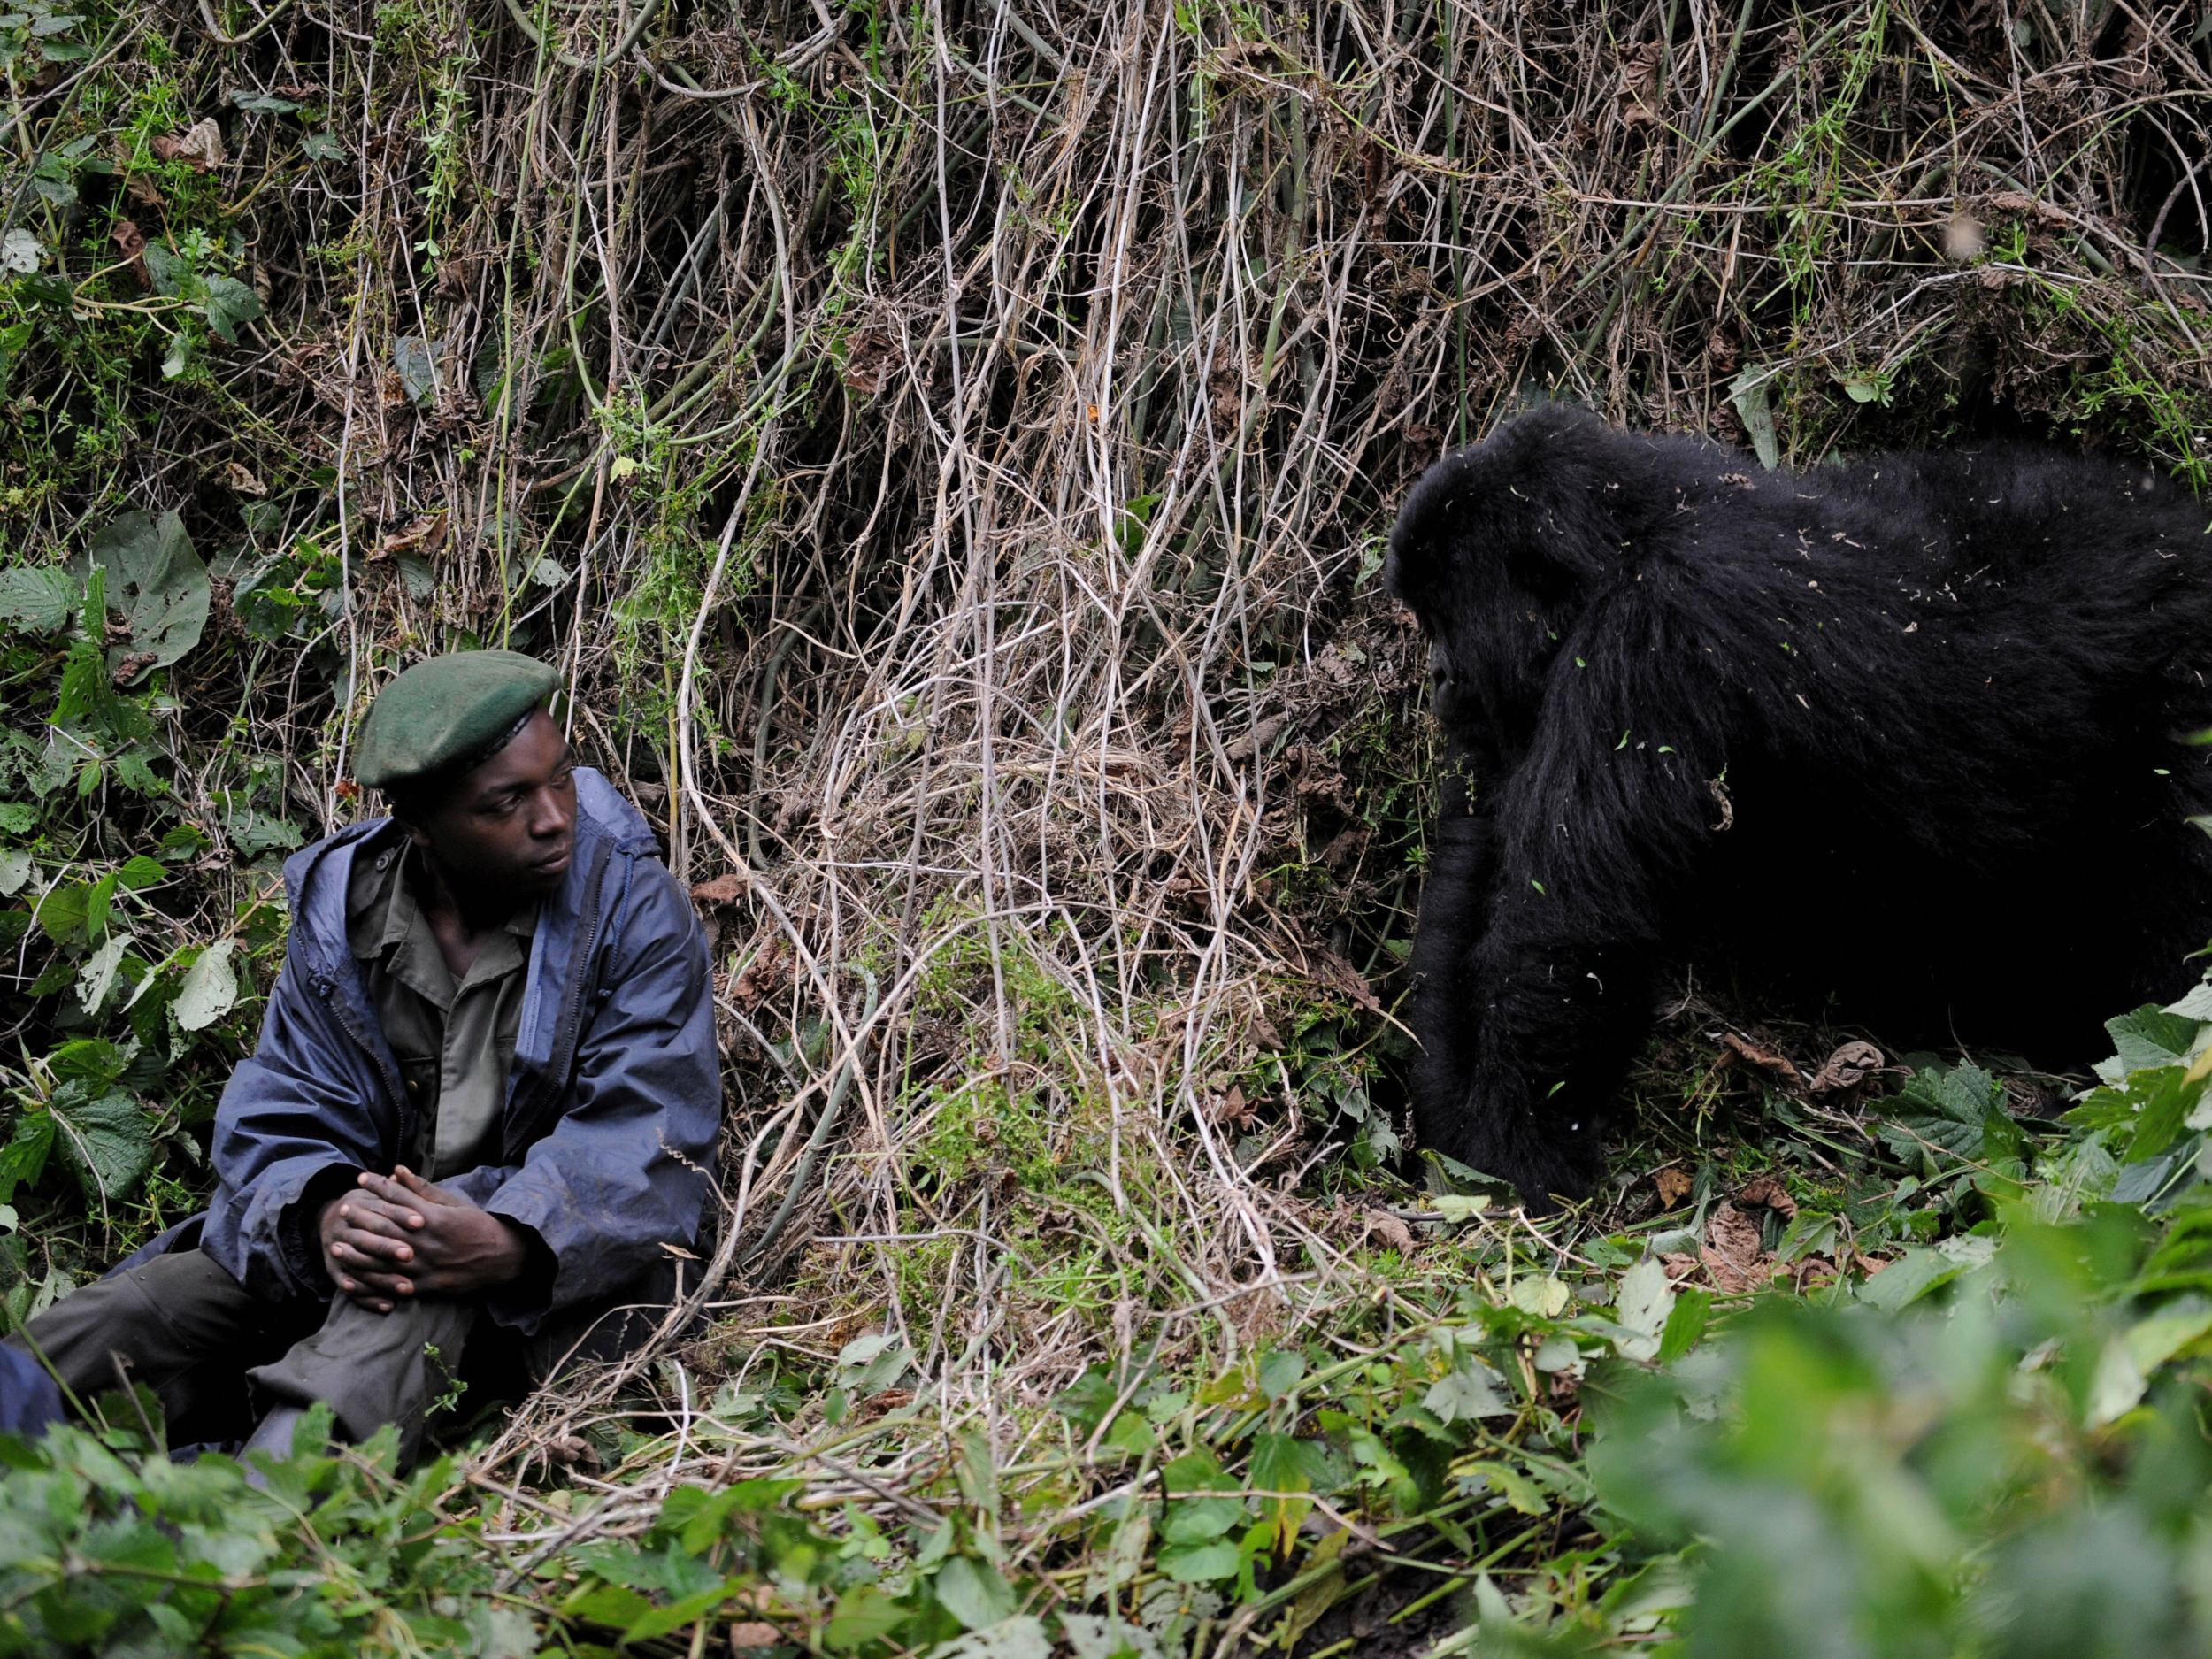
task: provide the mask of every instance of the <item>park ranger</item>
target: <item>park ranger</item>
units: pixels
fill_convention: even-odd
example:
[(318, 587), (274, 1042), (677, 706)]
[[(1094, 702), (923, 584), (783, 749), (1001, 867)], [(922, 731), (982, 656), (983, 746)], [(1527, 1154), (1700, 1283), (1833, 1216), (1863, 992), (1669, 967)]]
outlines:
[(162, 1400), (172, 1444), (250, 1437), (247, 1448), (288, 1454), (303, 1409), (323, 1401), (347, 1440), (396, 1424), (403, 1460), (417, 1454), (433, 1404), (526, 1389), (571, 1356), (607, 1357), (635, 1345), (669, 1306), (701, 1221), (719, 1111), (718, 1067), (703, 933), (641, 815), (596, 772), (579, 766), (547, 706), (558, 676), (529, 657), (487, 649), (428, 658), (392, 680), (362, 723), (355, 772), (392, 810), (304, 849), (286, 865), (293, 929), (255, 1054), (234, 1072), (219, 1107), (211, 1153), (219, 1186), (210, 1210), (157, 1238), (115, 1272), (58, 1302), (13, 1339), (81, 1402), (126, 1381), (148, 1384)]

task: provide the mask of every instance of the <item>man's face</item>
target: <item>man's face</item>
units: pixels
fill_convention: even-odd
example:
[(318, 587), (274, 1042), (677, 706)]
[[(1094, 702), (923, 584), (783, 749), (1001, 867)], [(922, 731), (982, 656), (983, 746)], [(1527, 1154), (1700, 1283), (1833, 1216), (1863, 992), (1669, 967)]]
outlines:
[(465, 901), (492, 895), (518, 902), (557, 889), (573, 856), (576, 806), (572, 755), (557, 726), (541, 707), (501, 749), (461, 778), (439, 803), (408, 830), (443, 869), (449, 887)]

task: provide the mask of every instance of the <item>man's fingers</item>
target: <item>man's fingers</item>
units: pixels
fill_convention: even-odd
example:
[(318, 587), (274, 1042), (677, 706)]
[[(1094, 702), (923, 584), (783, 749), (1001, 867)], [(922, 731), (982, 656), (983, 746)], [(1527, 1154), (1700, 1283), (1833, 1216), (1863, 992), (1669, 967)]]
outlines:
[(365, 1172), (362, 1180), (370, 1194), (404, 1225), (417, 1229), (425, 1225), (425, 1219), (413, 1195), (408, 1188), (391, 1178)]
[(407, 1240), (411, 1234), (401, 1219), (388, 1210), (370, 1208), (349, 1199), (341, 1205), (337, 1218), (338, 1227), (332, 1236), (340, 1237), (350, 1231), (381, 1236), (396, 1240)]
[(330, 1243), (329, 1251), (333, 1257), (342, 1263), (378, 1266), (395, 1262), (406, 1263), (414, 1259), (414, 1248), (405, 1240), (356, 1230), (342, 1231)]
[(395, 1171), (395, 1179), (406, 1192), (425, 1202), (450, 1206), (458, 1202), (454, 1196), (405, 1165), (399, 1165)]
[(411, 1279), (384, 1271), (365, 1271), (350, 1267), (339, 1282), (349, 1295), (388, 1298), (411, 1294), (413, 1286)]

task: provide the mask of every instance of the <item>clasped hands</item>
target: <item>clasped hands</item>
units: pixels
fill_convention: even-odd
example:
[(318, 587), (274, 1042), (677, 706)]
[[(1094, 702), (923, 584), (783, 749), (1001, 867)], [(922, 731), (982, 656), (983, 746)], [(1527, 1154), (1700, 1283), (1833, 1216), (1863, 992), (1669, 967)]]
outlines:
[(402, 1165), (390, 1177), (363, 1171), (355, 1189), (328, 1202), (319, 1214), (318, 1229), (326, 1266), (339, 1289), (358, 1304), (377, 1313), (390, 1313), (400, 1301), (423, 1295), (457, 1296), (509, 1284), (524, 1273), (528, 1255), (524, 1234), (515, 1226)]

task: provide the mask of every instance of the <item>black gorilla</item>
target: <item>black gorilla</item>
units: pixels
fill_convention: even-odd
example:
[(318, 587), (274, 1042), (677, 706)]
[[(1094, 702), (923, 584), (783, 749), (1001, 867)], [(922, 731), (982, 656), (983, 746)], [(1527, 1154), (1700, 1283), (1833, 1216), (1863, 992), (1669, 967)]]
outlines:
[(1601, 1116), (1647, 1032), (1658, 972), (1671, 961), (1715, 959), (1762, 996), (1821, 1001), (1882, 1030), (1998, 1044), (2061, 1061), (2099, 1057), (2097, 1022), (2145, 997), (2169, 1000), (2193, 977), (2184, 959), (2212, 933), (2212, 838), (2186, 820), (2212, 810), (2212, 750), (2176, 741), (2212, 726), (2212, 546), (2205, 508), (2142, 468), (2023, 447), (1893, 456), (1792, 474), (1695, 440), (1633, 436), (1555, 404), (1522, 416), (1422, 477), (1396, 521), (1386, 577), (1431, 639), (1435, 712), (1449, 741), (1448, 777), (1414, 947), (1415, 1117), (1420, 1143), (1512, 1183), (1532, 1202), (1586, 1192), (1598, 1173)]

